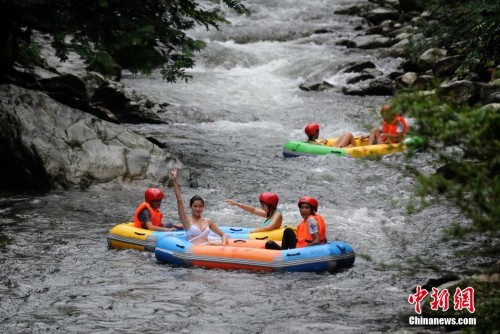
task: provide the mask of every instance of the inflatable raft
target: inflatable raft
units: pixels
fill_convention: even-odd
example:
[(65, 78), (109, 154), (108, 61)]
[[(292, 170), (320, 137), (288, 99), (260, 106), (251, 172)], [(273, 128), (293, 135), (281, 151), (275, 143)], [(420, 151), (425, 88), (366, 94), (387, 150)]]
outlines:
[(227, 234), (228, 238), (235, 239), (241, 239), (248, 240), (246, 239), (255, 240), (268, 240), (281, 241), (283, 236), (284, 228), (291, 228), (296, 231), (296, 227), (292, 226), (282, 226), (281, 228), (269, 231), (260, 232), (254, 233), (249, 232), (255, 228), (235, 227), (220, 227), (223, 232)]
[(239, 269), (255, 271), (282, 272), (332, 272), (339, 269), (352, 266), (355, 260), (355, 254), (351, 246), (341, 241), (330, 242), (326, 244), (288, 250), (275, 250), (265, 249), (265, 240), (230, 239), (226, 246), (209, 245), (195, 245), (188, 241), (185, 236), (178, 237), (167, 237), (159, 240), (155, 251), (155, 255), (158, 261), (178, 266), (189, 267), (198, 267), (228, 269)]
[(333, 155), (342, 156), (346, 156), (355, 158), (359, 158), (371, 156), (384, 155), (392, 153), (406, 151), (409, 144), (414, 144), (420, 140), (416, 138), (406, 138), (403, 142), (395, 144), (383, 144), (369, 145), (369, 139), (360, 139), (359, 136), (356, 140), (357, 146), (345, 148), (337, 148), (332, 146), (338, 138), (329, 138), (327, 145), (318, 145), (312, 144), (302, 141), (288, 141), (283, 147), (283, 157), (288, 158), (303, 156)]
[[(175, 231), (171, 232), (155, 231), (135, 227), (133, 223), (123, 223), (115, 226), (109, 231), (107, 238), (107, 243), (110, 248), (121, 249), (136, 249), (144, 251), (154, 252), (158, 241), (168, 236), (185, 236), (186, 234), (184, 230)], [(255, 228), (235, 227), (220, 227), (222, 231), (228, 235), (228, 238), (234, 239), (257, 240), (273, 240), (278, 241), (282, 239), (283, 231), (286, 227), (270, 231), (254, 233), (249, 232)], [(219, 237), (213, 233), (215, 238)]]
[(134, 222), (130, 223), (124, 223), (114, 226), (109, 232), (107, 238), (108, 245), (110, 248), (121, 249), (136, 249), (144, 251), (154, 252), (156, 247), (157, 241), (167, 236), (181, 236), (186, 234), (184, 230), (170, 232), (158, 231), (154, 231), (135, 227)]

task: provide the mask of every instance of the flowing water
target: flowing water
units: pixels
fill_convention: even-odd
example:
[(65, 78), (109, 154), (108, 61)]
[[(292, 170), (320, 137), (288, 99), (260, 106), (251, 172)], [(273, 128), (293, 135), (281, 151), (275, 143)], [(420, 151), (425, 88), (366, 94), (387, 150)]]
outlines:
[[(278, 274), (180, 268), (157, 263), (153, 254), (131, 250), (108, 250), (106, 242), (107, 231), (116, 224), (130, 219), (142, 196), (143, 189), (116, 191), (53, 192), (45, 196), (4, 194), (0, 199), (0, 332), (19, 333), (55, 332), (96, 333), (112, 332), (177, 333), (331, 333), (339, 331), (350, 333), (397, 332), (401, 331), (422, 332), (423, 328), (408, 328), (408, 317), (415, 315), (414, 306), (407, 302), (411, 289), (428, 278), (481, 266), (488, 259), (478, 259), (474, 264), (454, 254), (474, 247), (464, 242), (444, 242), (442, 228), (452, 221), (467, 224), (467, 220), (451, 205), (441, 202), (410, 216), (405, 215), (415, 181), (401, 167), (409, 165), (425, 173), (432, 172), (427, 153), (423, 152), (408, 161), (400, 154), (386, 156), (381, 160), (329, 157), (283, 159), (281, 149), (286, 140), (304, 138), (303, 127), (312, 120), (321, 124), (321, 135), (328, 136), (340, 135), (345, 129), (360, 134), (381, 121), (373, 111), (390, 97), (353, 97), (343, 95), (335, 89), (319, 92), (304, 92), (297, 87), (302, 83), (327, 81), (335, 85), (342, 85), (349, 76), (339, 70), (351, 61), (371, 60), (386, 74), (395, 68), (398, 60), (382, 57), (379, 52), (348, 49), (334, 45), (341, 38), (353, 36), (357, 18), (333, 15), (335, 8), (354, 4), (346, 0), (256, 0), (247, 2), (253, 14), (247, 18), (230, 15), (232, 26), (223, 26), (220, 32), (193, 31), (193, 36), (207, 41), (207, 48), (198, 58), (197, 66), (189, 72), (194, 78), (188, 83), (167, 84), (156, 74), (150, 77), (127, 76), (123, 82), (160, 103), (169, 103), (171, 112), (164, 116), (169, 124), (130, 126), (133, 130), (166, 143), (169, 151), (179, 156), (197, 180), (198, 188), (182, 187), (185, 200), (198, 193), (206, 199), (205, 215), (223, 226), (257, 226), (263, 221), (223, 202), (226, 197), (258, 206), (258, 195), (266, 190), (278, 193), (286, 224), (297, 224), (300, 218), (296, 200), (305, 195), (316, 196), (320, 203), (319, 211), (327, 222), (327, 238), (342, 240), (352, 245), (358, 255), (353, 268), (332, 274), (294, 273)], [(162, 207), (168, 221), (177, 219), (173, 191), (169, 188)], [(316, 34), (317, 29), (327, 29), (330, 33)], [(431, 333), (439, 328), (426, 328)]]

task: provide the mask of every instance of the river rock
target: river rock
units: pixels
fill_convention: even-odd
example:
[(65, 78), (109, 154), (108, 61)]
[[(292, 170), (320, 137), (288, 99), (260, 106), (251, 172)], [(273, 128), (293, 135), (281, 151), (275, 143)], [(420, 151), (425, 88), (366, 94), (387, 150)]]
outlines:
[(476, 87), (474, 83), (470, 81), (466, 80), (461, 80), (452, 82), (441, 84), (441, 96), (450, 102), (458, 104), (468, 103), (470, 104), (475, 102), (477, 96)]
[(436, 61), (432, 67), (433, 74), (437, 77), (445, 77), (454, 75), (456, 71), (462, 64), (463, 60), (463, 56), (452, 56), (448, 57), (445, 57)]
[(352, 39), (346, 46), (349, 48), (373, 49), (384, 47), (389, 47), (396, 43), (397, 41), (393, 39), (386, 37), (382, 35), (360, 35), (362, 36), (357, 36)]
[[(122, 126), (99, 119), (81, 111), (59, 103), (43, 93), (29, 90), (13, 85), (0, 85), (0, 92), (0, 137), (0, 158), (2, 162), (0, 170), (3, 176), (0, 182), (0, 188), (49, 190), (60, 189), (88, 188), (92, 187), (114, 189), (157, 186), (166, 180), (173, 165), (183, 166), (178, 159), (147, 140)], [(187, 169), (182, 175), (184, 185), (188, 184), (189, 172)]]
[(406, 12), (416, 11), (421, 12), (424, 8), (425, 0), (399, 0), (399, 5), (402, 10)]
[(348, 63), (344, 69), (342, 70), (344, 74), (345, 73), (360, 72), (366, 69), (372, 68), (376, 68), (376, 66), (373, 62), (369, 61), (359, 61), (361, 62), (356, 62)]
[(399, 17), (399, 13), (398, 11), (391, 8), (378, 7), (371, 10), (366, 13), (359, 15), (365, 18), (370, 22), (375, 25), (378, 25), (384, 21), (389, 20), (397, 20)]
[(418, 78), (418, 74), (414, 72), (408, 72), (403, 75), (397, 78), (396, 79), (396, 83), (398, 87), (411, 87), (417, 79)]
[(437, 48), (433, 48), (426, 51), (421, 55), (420, 56), (417, 61), (417, 65), (421, 73), (431, 69), (437, 61), (445, 57), (446, 57), (447, 51), (443, 49)]
[(326, 81), (324, 81), (320, 83), (308, 84), (306, 83), (299, 85), (299, 88), (304, 91), (321, 91), (328, 90), (334, 88), (334, 85), (333, 85)]

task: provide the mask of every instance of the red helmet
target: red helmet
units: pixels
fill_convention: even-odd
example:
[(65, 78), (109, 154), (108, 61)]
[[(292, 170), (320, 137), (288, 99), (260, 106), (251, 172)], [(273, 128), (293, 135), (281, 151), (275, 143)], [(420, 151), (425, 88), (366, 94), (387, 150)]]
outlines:
[(314, 210), (317, 210), (318, 206), (318, 202), (315, 198), (306, 196), (304, 197), (302, 197), (298, 202), (299, 209), (302, 203), (306, 203), (312, 206)]
[(279, 198), (277, 194), (272, 192), (265, 192), (261, 194), (260, 193), (259, 200), (262, 202), (274, 208), (276, 208), (278, 204)]
[(309, 136), (309, 137), (314, 135), (318, 131), (320, 127), (318, 123), (311, 123), (306, 125), (304, 130), (306, 135)]
[(162, 191), (156, 188), (150, 188), (146, 190), (145, 195), (145, 200), (148, 202), (158, 200), (160, 200), (164, 198), (164, 195)]

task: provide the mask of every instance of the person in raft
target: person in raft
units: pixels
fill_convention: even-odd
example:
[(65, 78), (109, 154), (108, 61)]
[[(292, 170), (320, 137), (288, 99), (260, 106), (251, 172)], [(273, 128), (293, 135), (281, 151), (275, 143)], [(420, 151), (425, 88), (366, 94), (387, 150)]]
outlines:
[[(319, 133), (320, 127), (318, 123), (311, 123), (306, 125), (304, 129), (305, 133), (308, 137), (308, 143), (319, 145), (326, 145), (329, 141), (326, 139), (319, 139)], [(337, 148), (352, 147), (356, 146), (356, 142), (353, 134), (349, 132), (345, 132), (334, 142), (332, 146)]]
[(256, 228), (250, 231), (250, 233), (269, 231), (280, 228), (282, 224), (283, 217), (282, 214), (282, 210), (277, 208), (279, 198), (277, 194), (272, 192), (265, 192), (259, 195), (259, 200), (262, 208), (257, 208), (247, 204), (239, 203), (231, 199), (226, 199), (225, 202), (231, 205), (236, 206), (250, 213), (261, 217), (266, 219), (262, 225), (262, 227)]
[(296, 235), (293, 229), (287, 228), (284, 230), (281, 247), (275, 241), (267, 241), (265, 247), (267, 249), (273, 249), (278, 250), (298, 248), (306, 247), (323, 244), (327, 243), (326, 232), (326, 227), (324, 219), (321, 215), (317, 214), (318, 202), (315, 198), (307, 196), (301, 198), (298, 202), (300, 213), (303, 219), (298, 225)]
[(402, 116), (398, 114), (393, 111), (391, 106), (385, 105), (381, 108), (381, 112), (383, 120), (382, 125), (380, 129), (376, 128), (372, 129), (369, 136), (369, 144), (371, 145), (375, 144), (390, 143), (398, 143), (402, 141), (408, 129), (406, 121)]
[(163, 198), (164, 198), (164, 193), (160, 189), (154, 188), (148, 188), (145, 193), (145, 201), (137, 208), (133, 219), (135, 227), (157, 231), (175, 231), (179, 229), (183, 229), (183, 226), (179, 224), (171, 224), (173, 223), (163, 224), (162, 221), (163, 215), (159, 209)]
[[(225, 233), (220, 230), (214, 222), (210, 219), (202, 217), (205, 206), (204, 200), (201, 196), (195, 195), (190, 200), (190, 207), (192, 211), (191, 217), (188, 217), (185, 211), (181, 193), (181, 190), (177, 180), (177, 167), (174, 167), (171, 173), (173, 180), (175, 194), (177, 199), (178, 213), (181, 221), (187, 233), (188, 240), (196, 244), (227, 245), (227, 237)], [(209, 240), (209, 235), (212, 230), (221, 237), (221, 241), (213, 241)]]

